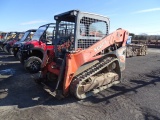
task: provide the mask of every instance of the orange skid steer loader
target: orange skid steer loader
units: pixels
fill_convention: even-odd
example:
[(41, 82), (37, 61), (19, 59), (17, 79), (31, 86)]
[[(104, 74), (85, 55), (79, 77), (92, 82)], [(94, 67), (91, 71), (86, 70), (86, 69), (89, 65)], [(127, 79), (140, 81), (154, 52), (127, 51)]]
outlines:
[(126, 49), (126, 42), (128, 38), (129, 33), (125, 30), (119, 29), (109, 35), (109, 20), (107, 17), (95, 14), (82, 12), (77, 10), (70, 10), (72, 11), (65, 12), (61, 14), (55, 15), (56, 25), (56, 35), (53, 41), (54, 49), (53, 51), (46, 51), (41, 67), (41, 72), (39, 78), (34, 80), (38, 83), (41, 83), (46, 91), (52, 95), (56, 97), (65, 97), (70, 94), (74, 95), (77, 99), (83, 99), (99, 92), (110, 87), (115, 84), (119, 83), (121, 80), (121, 72), (125, 69)]

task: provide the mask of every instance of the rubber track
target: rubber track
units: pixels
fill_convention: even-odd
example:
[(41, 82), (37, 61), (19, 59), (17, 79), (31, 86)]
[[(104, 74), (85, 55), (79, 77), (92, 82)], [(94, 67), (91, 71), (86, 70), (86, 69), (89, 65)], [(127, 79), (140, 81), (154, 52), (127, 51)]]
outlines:
[[(118, 60), (117, 58), (109, 57), (104, 57), (100, 59), (100, 62), (94, 65), (90, 68), (86, 70), (72, 79), (74, 80), (71, 82), (70, 90), (71, 94), (72, 94), (79, 99), (85, 99), (83, 98), (78, 97), (76, 92), (79, 85), (81, 85), (81, 83), (90, 77), (94, 75), (100, 71), (105, 68), (110, 64), (113, 62)], [(88, 97), (91, 95), (87, 96)]]

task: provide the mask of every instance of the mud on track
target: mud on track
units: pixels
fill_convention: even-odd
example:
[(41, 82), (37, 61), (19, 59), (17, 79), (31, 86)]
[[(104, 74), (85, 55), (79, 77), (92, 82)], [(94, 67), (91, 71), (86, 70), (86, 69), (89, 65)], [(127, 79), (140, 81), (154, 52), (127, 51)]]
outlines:
[(102, 120), (147, 120), (156, 120), (160, 119), (160, 57), (160, 53), (152, 50), (147, 56), (143, 56), (137, 57), (127, 58), (126, 69), (123, 73), (123, 81), (122, 83), (104, 91), (96, 95), (80, 101), (71, 96), (62, 100), (58, 100), (54, 98), (47, 93), (39, 86), (33, 81), (33, 77), (36, 77), (36, 75), (32, 75), (26, 72), (20, 63), (12, 56), (8, 55), (1, 51), (0, 52), (0, 90), (6, 90), (6, 92), (0, 92), (0, 120), (53, 120), (57, 120), (61, 119), (70, 120), (84, 119), (95, 120), (99, 119)]

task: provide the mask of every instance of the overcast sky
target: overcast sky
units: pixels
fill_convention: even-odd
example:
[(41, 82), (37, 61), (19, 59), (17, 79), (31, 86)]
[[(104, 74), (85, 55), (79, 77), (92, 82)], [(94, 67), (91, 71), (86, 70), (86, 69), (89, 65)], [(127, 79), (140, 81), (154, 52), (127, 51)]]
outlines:
[(90, 12), (103, 15), (109, 17), (110, 19), (110, 33), (118, 28), (123, 28), (129, 31), (130, 32), (137, 34), (145, 33), (150, 34), (160, 34), (160, 0), (105, 0), (0, 0), (0, 31), (25, 31), (29, 29), (36, 28), (44, 24), (54, 22), (54, 15), (67, 11), (74, 9), (77, 9), (86, 12)]

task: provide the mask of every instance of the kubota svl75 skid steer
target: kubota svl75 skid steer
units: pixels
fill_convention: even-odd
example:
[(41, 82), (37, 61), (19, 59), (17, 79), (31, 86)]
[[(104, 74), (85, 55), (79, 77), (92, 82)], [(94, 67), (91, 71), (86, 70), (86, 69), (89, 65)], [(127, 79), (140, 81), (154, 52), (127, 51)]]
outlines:
[(42, 63), (41, 68), (40, 78), (35, 80), (35, 81), (44, 85), (44, 89), (52, 95), (57, 96), (65, 97), (70, 93), (79, 99), (83, 99), (91, 95), (99, 92), (110, 87), (115, 84), (119, 83), (121, 80), (121, 71), (125, 69), (126, 45), (126, 41), (128, 38), (128, 31), (121, 29), (119, 29), (112, 33), (108, 35), (109, 29), (109, 19), (103, 16), (89, 13), (82, 12), (77, 10), (72, 10), (55, 16), (56, 24), (56, 36), (53, 41), (54, 49), (53, 51), (46, 51), (46, 53)]

